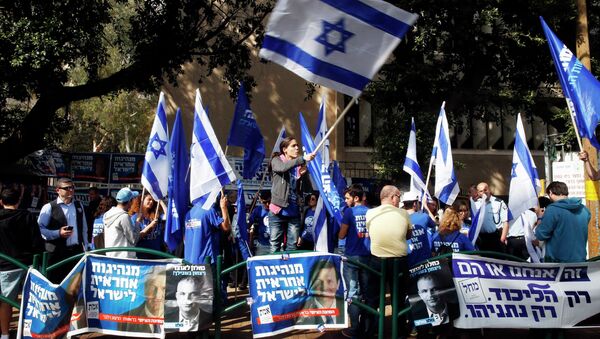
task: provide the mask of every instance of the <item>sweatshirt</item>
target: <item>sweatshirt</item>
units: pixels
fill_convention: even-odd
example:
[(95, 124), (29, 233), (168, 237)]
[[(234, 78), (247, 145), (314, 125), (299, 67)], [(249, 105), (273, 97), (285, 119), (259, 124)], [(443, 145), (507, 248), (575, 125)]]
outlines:
[[(0, 209), (0, 252), (9, 256), (17, 260), (26, 265), (31, 265), (33, 254), (44, 252), (44, 242), (41, 236), (39, 226), (35, 218), (28, 210)], [(6, 260), (0, 259), (0, 271), (6, 271), (15, 269), (18, 267)]]
[[(127, 212), (118, 206), (114, 206), (104, 214), (103, 222), (104, 226), (105, 248), (118, 247), (135, 247), (138, 240), (140, 230), (134, 226)], [(136, 258), (135, 252), (107, 252), (106, 255), (110, 257), (131, 258)]]
[(566, 263), (577, 262), (585, 262), (587, 254), (586, 248), (588, 236), (588, 225), (591, 215), (587, 207), (581, 204), (581, 199), (577, 198), (565, 198), (552, 203), (546, 207), (545, 211), (540, 224), (535, 230), (535, 235), (538, 240), (545, 241), (546, 252), (545, 257), (545, 262), (562, 262)]

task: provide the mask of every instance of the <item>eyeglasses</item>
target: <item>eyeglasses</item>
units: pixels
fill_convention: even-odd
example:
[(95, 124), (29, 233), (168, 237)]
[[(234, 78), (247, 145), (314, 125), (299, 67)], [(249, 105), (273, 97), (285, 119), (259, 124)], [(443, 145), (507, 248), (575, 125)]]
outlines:
[(64, 187), (58, 187), (58, 189), (67, 190), (72, 190), (76, 187), (72, 186), (66, 186)]

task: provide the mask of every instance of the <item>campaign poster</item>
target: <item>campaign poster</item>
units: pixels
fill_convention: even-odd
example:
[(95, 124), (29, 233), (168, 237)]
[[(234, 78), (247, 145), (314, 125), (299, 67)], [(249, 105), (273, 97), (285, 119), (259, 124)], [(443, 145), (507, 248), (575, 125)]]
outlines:
[(343, 262), (340, 255), (317, 252), (256, 256), (248, 259), (247, 264), (250, 286), (251, 319), (254, 338), (266, 337), (286, 332), (295, 329), (312, 329), (321, 331), (332, 328), (348, 328), (347, 304), (344, 298), (346, 288), (342, 278)]
[(123, 184), (134, 183), (139, 183), (141, 179), (141, 176), (145, 159), (144, 158), (144, 154), (113, 154), (112, 158), (110, 174), (110, 182)]
[(72, 319), (74, 305), (81, 294), (81, 289), (82, 277), (84, 266), (84, 261), (82, 258), (60, 284), (53, 284), (39, 272), (37, 270), (30, 268), (26, 276), (23, 286), (17, 338), (63, 338), (69, 330)]
[(181, 259), (153, 260), (145, 260), (114, 258), (98, 255), (87, 255), (84, 279), (84, 297), (87, 326), (78, 329), (68, 334), (73, 335), (89, 332), (93, 332), (133, 337), (160, 338), (163, 334), (163, 316), (166, 287), (166, 264), (181, 264)]
[(459, 316), (459, 307), (449, 264), (448, 258), (437, 260), (432, 260), (416, 266), (409, 270), (409, 274), (410, 282), (408, 295), (415, 326), (435, 326), (448, 325)]
[(213, 285), (211, 265), (180, 265), (168, 264), (166, 270), (166, 279), (167, 283), (164, 307), (164, 330), (166, 333), (173, 332), (192, 332), (207, 329), (212, 324), (213, 306)]
[(454, 253), (452, 260), (454, 279), (458, 293), (461, 315), (453, 324), (459, 328), (555, 328), (600, 327), (600, 309), (598, 305), (600, 298), (600, 262), (572, 263), (564, 264), (552, 263), (536, 264), (515, 262)]
[(73, 153), (71, 156), (71, 163), (72, 179), (75, 181), (82, 181), (104, 183), (108, 183), (108, 177), (111, 153)]

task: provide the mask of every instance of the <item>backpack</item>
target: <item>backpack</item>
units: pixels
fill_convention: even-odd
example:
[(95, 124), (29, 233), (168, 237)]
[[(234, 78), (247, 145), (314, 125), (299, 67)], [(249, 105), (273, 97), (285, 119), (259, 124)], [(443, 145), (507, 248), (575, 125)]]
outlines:
[(454, 238), (451, 243), (447, 245), (443, 243), (445, 242), (444, 238), (440, 235), (440, 239), (442, 240), (442, 244), (438, 249), (437, 251), (434, 251), (433, 256), (438, 256), (454, 252), (452, 248), (452, 244), (454, 243), (456, 239), (460, 234), (459, 232)]

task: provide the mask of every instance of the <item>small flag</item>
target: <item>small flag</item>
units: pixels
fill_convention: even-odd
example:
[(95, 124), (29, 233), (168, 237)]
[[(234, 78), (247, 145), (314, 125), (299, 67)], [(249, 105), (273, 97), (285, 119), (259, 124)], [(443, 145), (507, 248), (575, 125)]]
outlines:
[(411, 176), (410, 191), (418, 194), (418, 196), (422, 197), (424, 196), (422, 193), (427, 190), (425, 186), (425, 181), (421, 170), (417, 160), (416, 139), (416, 128), (414, 120), (414, 116), (411, 121), (411, 130), (409, 135), (409, 139), (405, 161), (403, 166), (403, 170)]
[(440, 111), (436, 128), (434, 145), (432, 155), (432, 160), (435, 166), (435, 196), (442, 202), (448, 205), (452, 205), (460, 190), (454, 171), (453, 160), (450, 143), (448, 123), (443, 103)]
[(239, 248), (244, 261), (245, 260), (252, 256), (250, 252), (249, 245), (249, 239), (247, 227), (246, 212), (245, 198), (242, 181), (238, 179), (237, 184), (238, 189), (237, 202), (237, 229), (236, 236), (237, 240), (236, 242)]
[(163, 199), (168, 194), (168, 189), (171, 164), (171, 159), (169, 143), (169, 135), (166, 114), (166, 103), (164, 93), (161, 91), (155, 117), (145, 154), (145, 160), (142, 172), (141, 183), (156, 201)]
[(259, 56), (277, 63), (309, 81), (317, 83), (351, 96), (357, 96), (374, 76), (418, 17), (418, 16), (379, 0), (350, 0), (346, 1), (328, 0), (279, 0), (270, 17)]
[(486, 202), (485, 204), (486, 197), (484, 194), (482, 202), (479, 206), (472, 218), (472, 222), (471, 226), (469, 230), (468, 237), (471, 241), (474, 246), (475, 244), (483, 224), (485, 218)]
[(209, 209), (215, 202), (220, 189), (224, 186), (235, 180), (235, 175), (221, 148), (207, 115), (202, 105), (200, 91), (196, 91), (193, 137), (191, 148), (190, 191), (190, 201), (194, 204), (201, 203), (204, 209)]
[(324, 208), (323, 197), (320, 195), (317, 201), (315, 212), (313, 219), (313, 225), (315, 244), (315, 250), (323, 252), (329, 252), (329, 248), (328, 233), (327, 225), (326, 208)]
[(517, 118), (511, 175), (508, 204), (508, 220), (517, 219), (522, 213), (531, 208), (538, 206), (538, 195), (541, 189), (541, 186), (536, 167), (530, 152), (528, 148), (523, 124), (519, 113)]
[(600, 145), (595, 134), (595, 130), (600, 120), (600, 83), (581, 63), (566, 46), (561, 42), (547, 25), (541, 16), (540, 19), (550, 50), (570, 113), (574, 118), (580, 137), (587, 138), (596, 149), (600, 151)]
[(261, 167), (265, 156), (265, 150), (264, 139), (249, 104), (243, 83), (239, 89), (234, 115), (227, 142), (228, 145), (243, 147), (244, 151), (243, 171), (242, 176), (245, 180), (253, 178)]
[(170, 151), (172, 158), (171, 179), (168, 194), (168, 208), (164, 237), (164, 241), (167, 245), (172, 253), (183, 240), (183, 236), (185, 229), (185, 216), (188, 210), (189, 198), (189, 183), (186, 178), (189, 167), (189, 157), (181, 115), (180, 109), (178, 109), (171, 137), (170, 146)]

